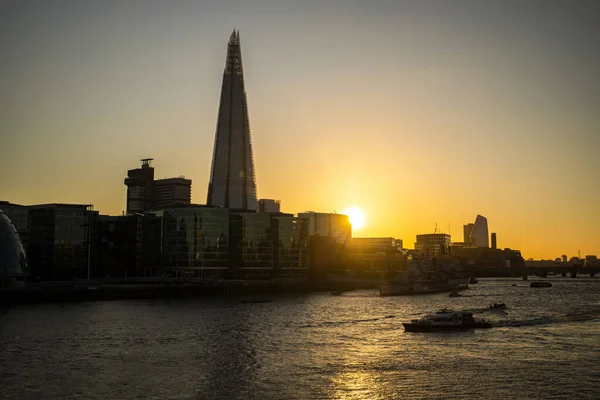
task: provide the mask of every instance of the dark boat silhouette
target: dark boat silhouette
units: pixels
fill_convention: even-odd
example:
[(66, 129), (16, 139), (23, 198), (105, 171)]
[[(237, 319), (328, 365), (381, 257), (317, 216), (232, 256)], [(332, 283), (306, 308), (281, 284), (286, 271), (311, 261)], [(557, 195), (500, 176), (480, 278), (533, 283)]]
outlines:
[(488, 320), (481, 318), (474, 318), (472, 312), (458, 311), (454, 311), (446, 309), (442, 309), (434, 314), (424, 316), (419, 319), (414, 319), (409, 323), (403, 323), (406, 332), (427, 332), (450, 331), (460, 331), (474, 329), (485, 329), (493, 327)]
[(256, 303), (269, 303), (274, 301), (271, 299), (244, 299), (240, 301), (242, 302), (241, 303), (247, 304)]
[(530, 283), (530, 287), (533, 288), (539, 288), (552, 287), (552, 285), (550, 282), (546, 281), (534, 281)]

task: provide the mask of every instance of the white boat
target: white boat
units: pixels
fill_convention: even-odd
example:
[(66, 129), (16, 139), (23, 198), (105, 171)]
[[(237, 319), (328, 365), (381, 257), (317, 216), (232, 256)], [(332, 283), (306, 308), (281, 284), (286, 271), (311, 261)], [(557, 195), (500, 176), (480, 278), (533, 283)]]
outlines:
[(474, 318), (471, 312), (449, 310), (444, 308), (434, 314), (426, 315), (418, 319), (414, 319), (407, 323), (403, 323), (406, 332), (426, 332), (449, 331), (476, 329), (482, 329), (491, 328), (492, 326), (488, 320), (484, 318)]

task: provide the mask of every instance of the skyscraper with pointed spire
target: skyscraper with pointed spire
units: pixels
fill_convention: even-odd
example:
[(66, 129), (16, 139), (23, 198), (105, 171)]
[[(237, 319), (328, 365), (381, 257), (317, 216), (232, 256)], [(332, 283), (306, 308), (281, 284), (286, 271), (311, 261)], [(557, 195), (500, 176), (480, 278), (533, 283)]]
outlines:
[(234, 30), (230, 37), (228, 44), (226, 62), (223, 77), (210, 178), (208, 192), (207, 204), (226, 208), (258, 210), (256, 184), (247, 104), (242, 63), (239, 31)]

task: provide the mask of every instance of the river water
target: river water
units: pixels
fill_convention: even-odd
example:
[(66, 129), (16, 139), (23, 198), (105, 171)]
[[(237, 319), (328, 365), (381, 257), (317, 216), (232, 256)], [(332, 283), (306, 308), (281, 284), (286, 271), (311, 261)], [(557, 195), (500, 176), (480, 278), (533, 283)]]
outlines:
[[(336, 297), (326, 293), (274, 297), (272, 303), (242, 304), (239, 299), (138, 300), (90, 303), (29, 305), (0, 309), (0, 399), (10, 399), (432, 399), (600, 399), (600, 278), (550, 278), (553, 288), (530, 288), (527, 283), (516, 279), (486, 279), (462, 292), (463, 297), (449, 298), (447, 293), (397, 297), (378, 297), (370, 291), (354, 291)], [(452, 333), (405, 333), (401, 322), (443, 307), (472, 311), (496, 324), (494, 329)], [(508, 307), (506, 311), (488, 310), (490, 302), (504, 301)]]

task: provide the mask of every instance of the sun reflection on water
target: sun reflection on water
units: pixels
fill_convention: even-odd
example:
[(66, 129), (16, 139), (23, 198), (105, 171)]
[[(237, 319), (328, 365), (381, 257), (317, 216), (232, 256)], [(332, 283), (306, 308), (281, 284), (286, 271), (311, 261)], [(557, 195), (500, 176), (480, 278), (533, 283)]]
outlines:
[(369, 400), (390, 398), (386, 394), (381, 377), (377, 376), (376, 371), (361, 370), (357, 371), (342, 371), (331, 378), (333, 386), (332, 398), (343, 400), (357, 400), (362, 399)]

